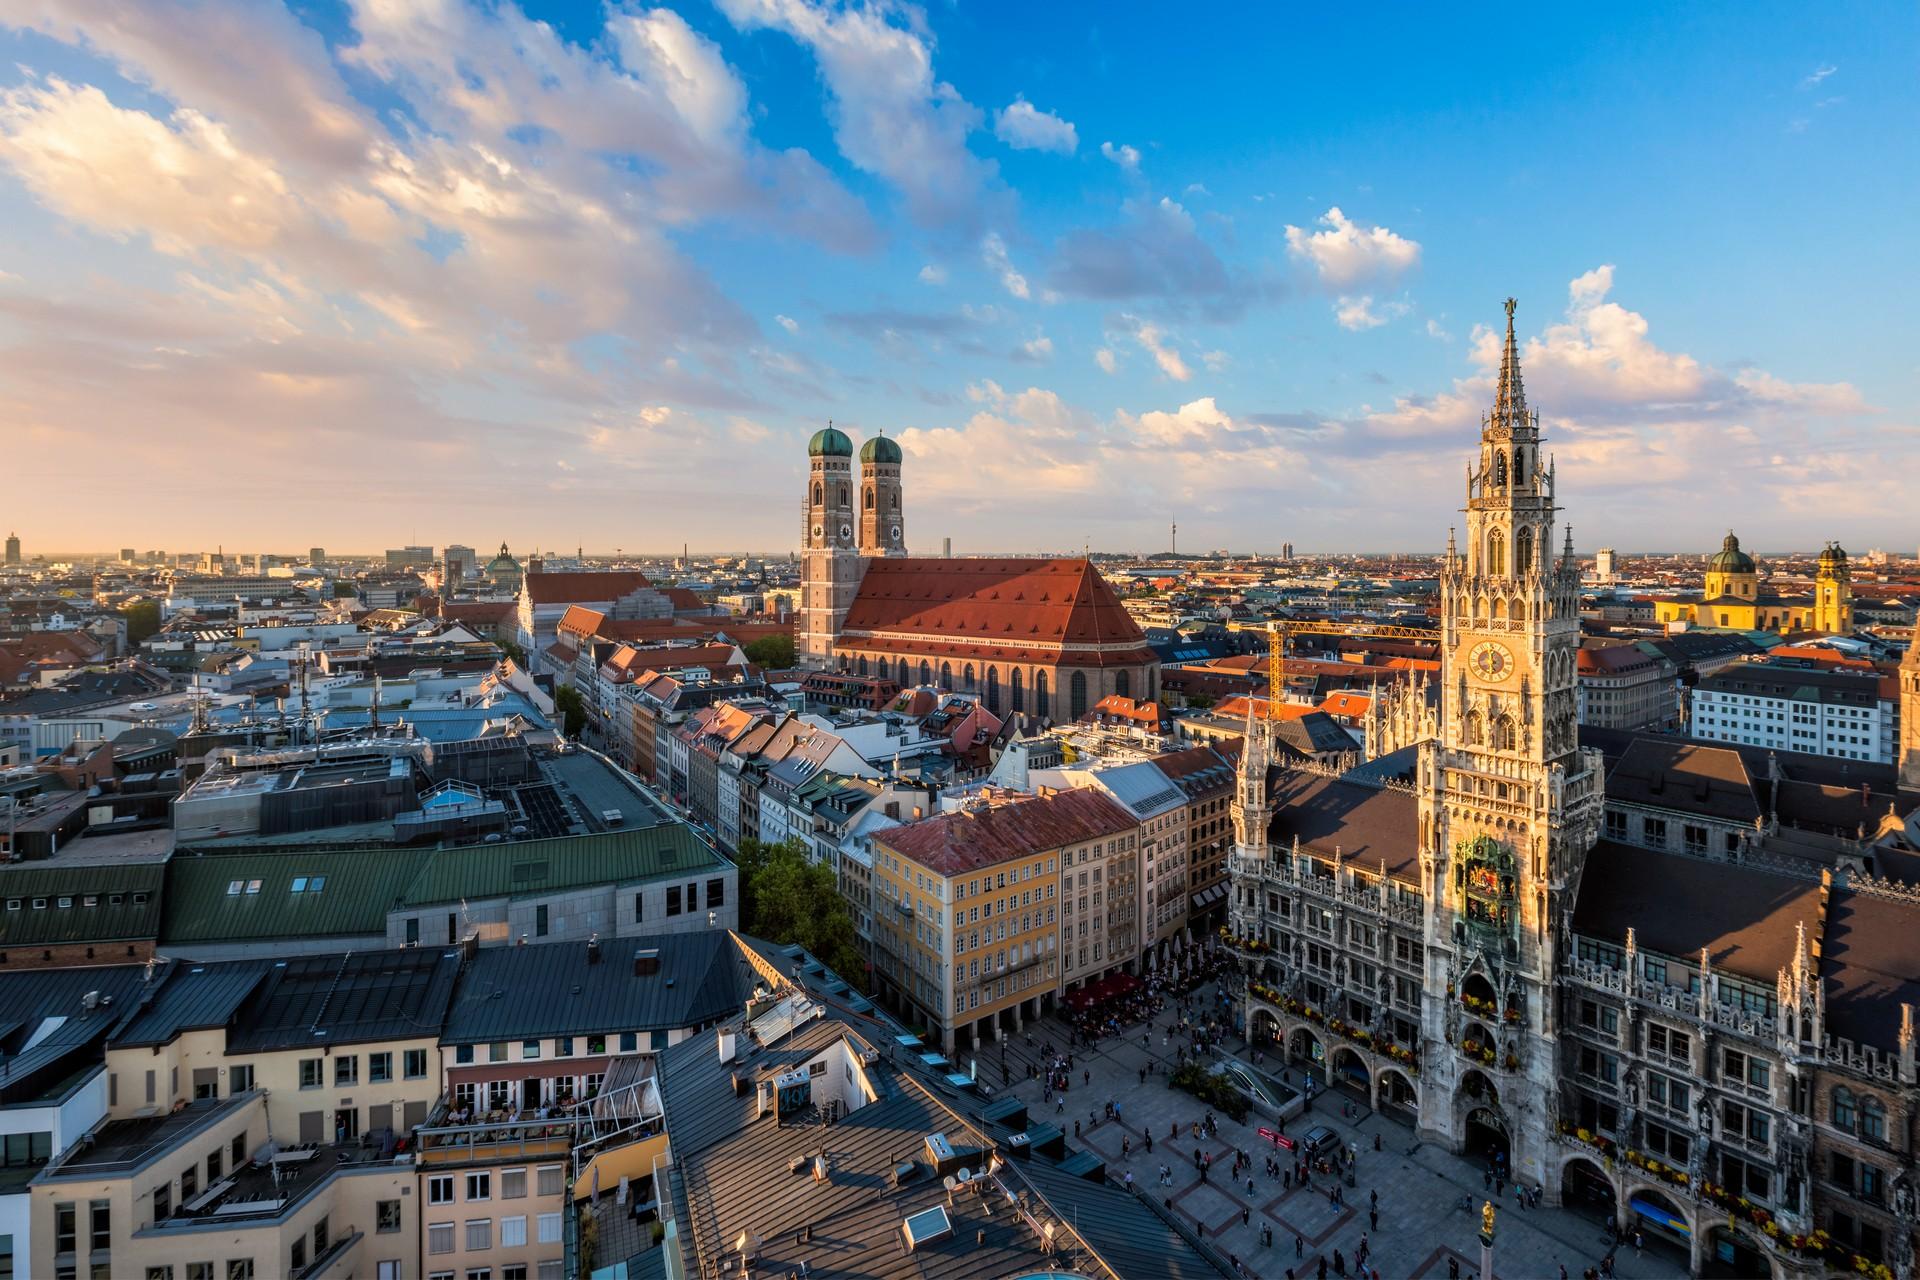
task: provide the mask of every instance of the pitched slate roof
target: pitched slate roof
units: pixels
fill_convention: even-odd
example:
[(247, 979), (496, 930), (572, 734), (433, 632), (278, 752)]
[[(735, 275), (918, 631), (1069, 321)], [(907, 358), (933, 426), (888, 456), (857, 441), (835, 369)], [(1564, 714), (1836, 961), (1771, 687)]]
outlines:
[(1819, 882), (1740, 865), (1652, 850), (1602, 839), (1589, 852), (1580, 883), (1573, 924), (1574, 931), (1621, 945), (1631, 927), (1641, 948), (1681, 959), (1693, 959), (1706, 946), (1714, 968), (1771, 985), (1781, 967), (1791, 963), (1796, 924), (1804, 924), (1810, 936), (1817, 936), (1822, 916)]
[(1337, 849), (1350, 865), (1363, 870), (1376, 870), (1383, 859), (1390, 879), (1418, 883), (1418, 803), (1410, 791), (1286, 768), (1277, 772), (1271, 790), (1273, 813), (1269, 835), (1273, 845), (1289, 847), (1297, 836), (1303, 848), (1329, 860)]
[[(707, 931), (653, 936), (621, 936), (599, 942), (600, 960), (591, 962), (586, 942), (561, 942), (479, 950), (469, 963), (450, 1008), (440, 1042), (453, 1045), (594, 1034), (688, 1028), (736, 1014), (752, 992), (756, 977), (731, 932)], [(633, 974), (633, 954), (642, 948), (657, 951), (659, 970), (644, 977)]]
[(1920, 903), (1907, 892), (1853, 886), (1850, 882), (1836, 885), (1830, 904), (1820, 963), (1826, 991), (1826, 1028), (1831, 1034), (1896, 1052), (1903, 1003), (1920, 1006), (1920, 966), (1916, 966), (1914, 938), (1920, 931)]
[[(156, 938), (161, 925), (161, 891), (164, 881), (164, 864), (158, 860), (126, 863), (92, 862), (79, 865), (58, 858), (0, 866), (0, 947), (46, 947), (66, 943), (113, 943)], [(68, 908), (58, 906), (62, 897), (71, 900)], [(45, 907), (35, 907), (35, 900), (45, 900)]]

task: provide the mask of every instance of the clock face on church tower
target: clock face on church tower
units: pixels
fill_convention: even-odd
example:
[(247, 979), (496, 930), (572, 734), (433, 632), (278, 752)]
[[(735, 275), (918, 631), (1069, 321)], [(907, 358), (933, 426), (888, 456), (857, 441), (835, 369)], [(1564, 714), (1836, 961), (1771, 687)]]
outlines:
[(1484, 681), (1495, 682), (1504, 680), (1515, 669), (1511, 653), (1505, 646), (1493, 641), (1483, 641), (1474, 646), (1469, 654), (1468, 665), (1475, 676)]

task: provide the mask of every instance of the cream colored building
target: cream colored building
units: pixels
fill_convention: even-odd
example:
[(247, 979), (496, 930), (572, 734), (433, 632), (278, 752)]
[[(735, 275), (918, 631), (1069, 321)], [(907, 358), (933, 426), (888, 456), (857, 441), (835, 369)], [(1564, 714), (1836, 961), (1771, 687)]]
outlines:
[(276, 1278), (400, 1280), (419, 1274), (419, 1210), (411, 1161), (384, 1160), (357, 1148), (268, 1152), (270, 1131), (265, 1094), (252, 1089), (234, 1097), (206, 1100), (153, 1116), (110, 1121), (43, 1171), (32, 1187), (33, 1247), (27, 1274), (57, 1280), (85, 1277), (143, 1277), (147, 1280), (272, 1280)]
[(875, 975), (884, 994), (937, 1028), (944, 1048), (973, 1047), (1044, 1012), (1058, 995), (1134, 962), (1139, 953), (1139, 825), (1133, 814), (1103, 792), (1087, 788), (949, 814), (873, 834), (873, 939)]

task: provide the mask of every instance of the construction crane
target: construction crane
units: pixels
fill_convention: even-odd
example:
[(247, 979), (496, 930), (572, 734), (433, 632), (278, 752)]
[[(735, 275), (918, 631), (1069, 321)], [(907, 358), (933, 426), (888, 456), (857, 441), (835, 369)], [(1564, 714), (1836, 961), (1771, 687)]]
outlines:
[[(1318, 634), (1335, 634), (1399, 640), (1438, 641), (1442, 636), (1438, 629), (1364, 622), (1289, 622), (1279, 623), (1283, 635), (1296, 631)], [(1271, 634), (1276, 624), (1272, 622), (1229, 622), (1224, 625), (1231, 631), (1259, 631)]]

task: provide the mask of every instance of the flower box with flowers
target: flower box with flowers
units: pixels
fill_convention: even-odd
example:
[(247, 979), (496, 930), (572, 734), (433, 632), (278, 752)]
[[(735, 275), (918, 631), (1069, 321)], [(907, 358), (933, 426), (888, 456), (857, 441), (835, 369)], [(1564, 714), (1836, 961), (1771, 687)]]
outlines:
[(1503, 1017), (1505, 1022), (1509, 1024), (1518, 1024), (1522, 1019), (1522, 1014), (1520, 1009), (1516, 1007), (1508, 1007), (1504, 1012)]
[(1486, 1065), (1493, 1065), (1496, 1055), (1493, 1046), (1469, 1039), (1463, 1043), (1462, 1048), (1464, 1053)]
[(1492, 1017), (1497, 1016), (1497, 1009), (1494, 1002), (1463, 993), (1460, 998), (1463, 1006), (1472, 1012), (1484, 1017)]

